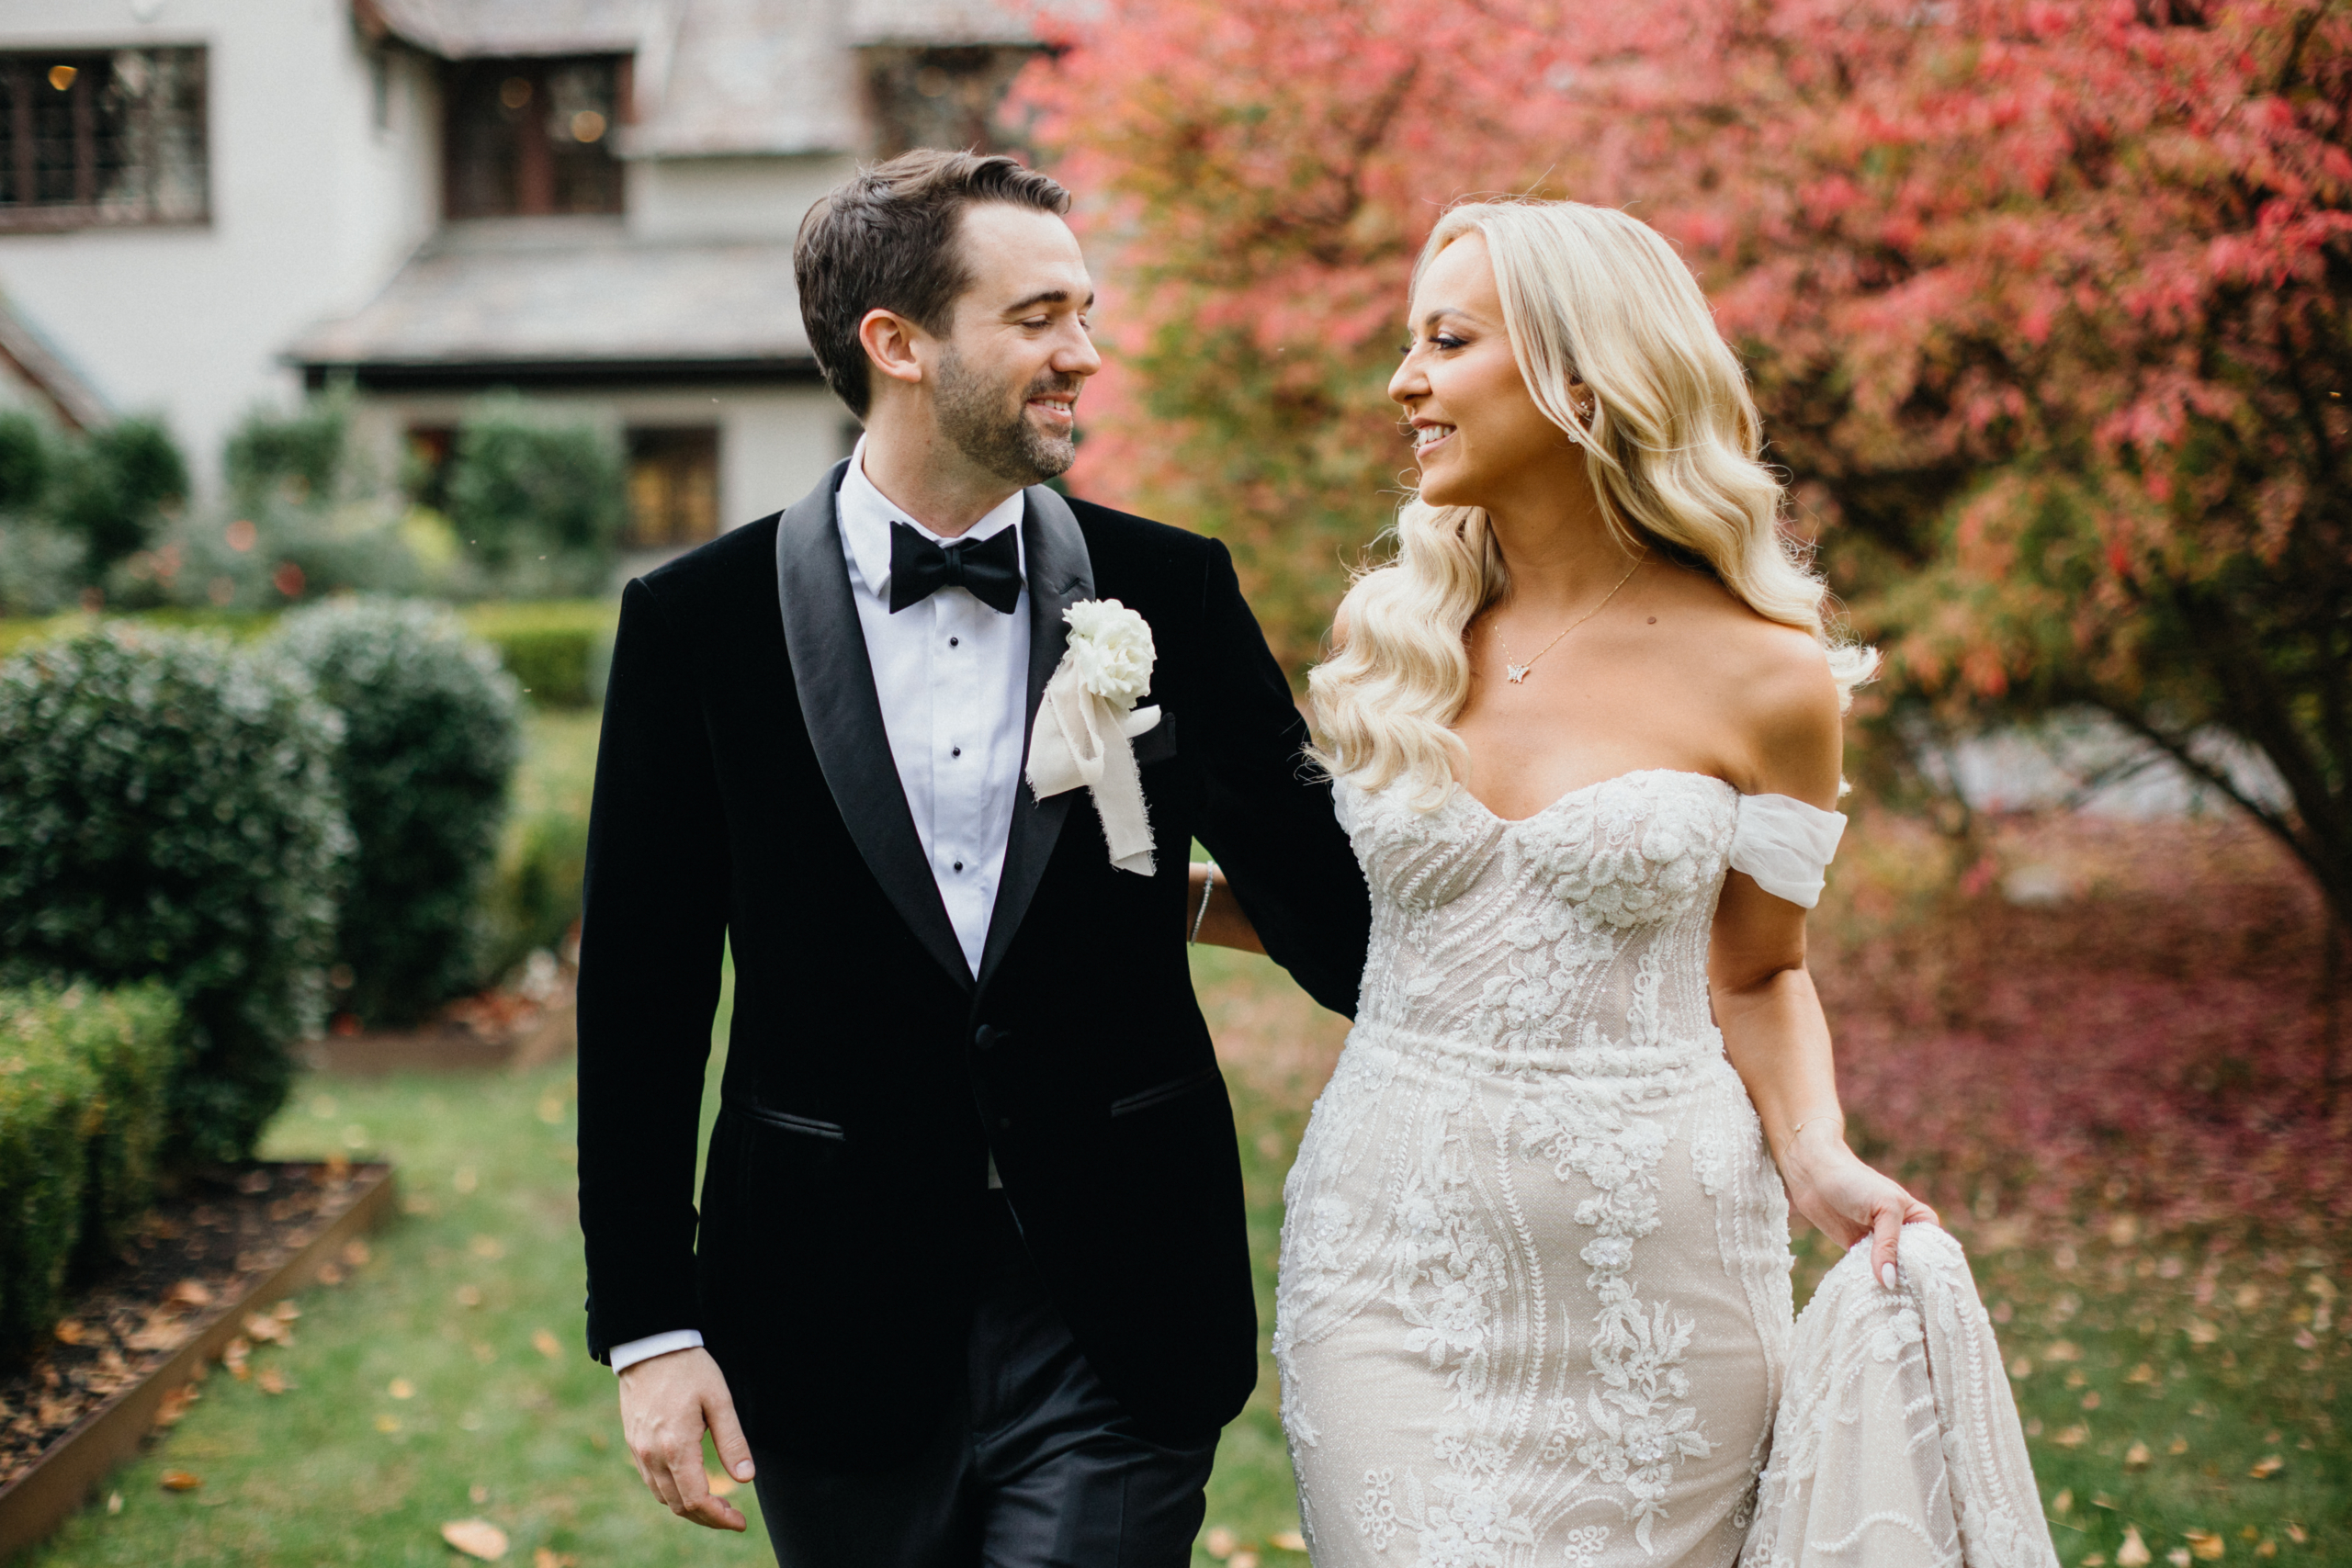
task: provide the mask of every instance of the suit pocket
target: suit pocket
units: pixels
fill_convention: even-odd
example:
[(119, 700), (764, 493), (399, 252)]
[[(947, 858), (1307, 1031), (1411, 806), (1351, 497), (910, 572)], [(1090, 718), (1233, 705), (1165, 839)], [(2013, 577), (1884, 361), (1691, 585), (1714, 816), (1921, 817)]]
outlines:
[(1133, 755), (1138, 767), (1170, 760), (1177, 755), (1176, 716), (1163, 707), (1159, 720), (1152, 729), (1135, 739), (1132, 744)]
[(1213, 1066), (1119, 1099), (1111, 1104), (1108, 1114), (1114, 1119), (1163, 1105), (1218, 1081), (1221, 1076), (1218, 1068)]

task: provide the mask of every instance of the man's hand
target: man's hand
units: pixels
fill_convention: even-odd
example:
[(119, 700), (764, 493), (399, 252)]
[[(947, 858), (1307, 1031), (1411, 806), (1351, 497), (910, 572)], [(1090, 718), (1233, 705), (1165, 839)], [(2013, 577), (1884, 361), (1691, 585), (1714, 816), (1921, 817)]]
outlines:
[(752, 1481), (754, 1468), (722, 1373), (706, 1348), (674, 1350), (631, 1365), (619, 1374), (619, 1400), (626, 1441), (642, 1480), (674, 1514), (708, 1528), (741, 1531), (747, 1529), (746, 1517), (724, 1500), (710, 1494), (703, 1464), (702, 1438), (706, 1427), (711, 1432), (721, 1465), (739, 1482)]

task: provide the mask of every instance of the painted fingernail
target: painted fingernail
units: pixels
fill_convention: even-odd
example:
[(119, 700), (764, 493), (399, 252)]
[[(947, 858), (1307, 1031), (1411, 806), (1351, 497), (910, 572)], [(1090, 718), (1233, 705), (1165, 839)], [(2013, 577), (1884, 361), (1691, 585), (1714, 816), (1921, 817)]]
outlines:
[(1881, 1277), (1885, 1288), (1892, 1291), (1897, 1288), (1897, 1276), (1895, 1264), (1889, 1262), (1882, 1266)]

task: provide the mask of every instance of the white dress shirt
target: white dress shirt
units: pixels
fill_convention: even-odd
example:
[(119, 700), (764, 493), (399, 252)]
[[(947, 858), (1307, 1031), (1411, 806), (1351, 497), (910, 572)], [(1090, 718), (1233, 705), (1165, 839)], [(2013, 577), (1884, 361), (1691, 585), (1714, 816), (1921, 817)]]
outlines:
[[(977, 976), (1003, 865), (1023, 760), (1030, 636), (1024, 546), (1020, 547), (1024, 584), (1012, 614), (999, 613), (960, 587), (945, 587), (893, 615), (889, 610), (890, 525), (906, 522), (935, 543), (953, 544), (888, 499), (865, 475), (862, 437), (837, 493), (836, 513), (855, 604), (896, 770), (939, 892), (970, 968)], [(615, 1345), (609, 1358), (615, 1371), (659, 1354), (703, 1345), (699, 1332), (682, 1328)], [(958, 537), (977, 542), (1020, 525), (1026, 502), (1017, 491)]]

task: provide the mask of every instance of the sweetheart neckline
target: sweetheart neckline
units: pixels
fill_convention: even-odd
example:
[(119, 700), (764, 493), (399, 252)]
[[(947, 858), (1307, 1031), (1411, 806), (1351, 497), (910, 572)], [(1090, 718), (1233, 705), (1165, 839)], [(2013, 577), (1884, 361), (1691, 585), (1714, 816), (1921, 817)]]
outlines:
[(1515, 818), (1500, 816), (1457, 781), (1453, 795), (1467, 803), (1494, 822), (1505, 828), (1532, 824), (1574, 799), (1611, 784), (1647, 776), (1667, 776), (1699, 780), (1719, 785), (1741, 799), (1738, 790), (1726, 780), (1694, 771), (1666, 768), (1645, 768), (1626, 771), (1567, 791), (1527, 817)]

